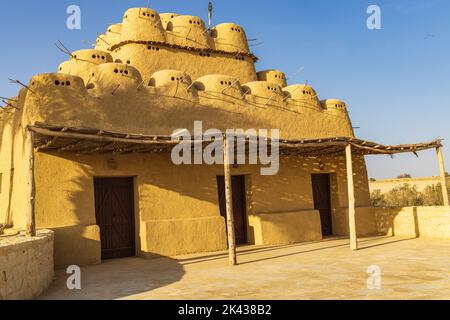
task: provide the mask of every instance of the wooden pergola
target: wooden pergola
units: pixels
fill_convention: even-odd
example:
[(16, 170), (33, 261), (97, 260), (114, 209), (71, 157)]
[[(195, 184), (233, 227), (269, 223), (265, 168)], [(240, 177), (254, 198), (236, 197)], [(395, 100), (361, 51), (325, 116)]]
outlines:
[[(28, 189), (29, 197), (27, 233), (32, 236), (36, 235), (35, 216), (34, 151), (85, 154), (117, 154), (148, 153), (168, 153), (181, 141), (173, 141), (171, 136), (157, 135), (145, 135), (111, 132), (88, 128), (73, 128), (36, 123), (27, 127), (27, 150), (30, 165), (29, 170)], [(281, 156), (302, 156), (341, 155), (345, 154), (346, 160), (349, 208), (349, 221), (351, 250), (358, 250), (355, 216), (356, 211), (353, 176), (353, 155), (361, 156), (368, 155), (392, 155), (402, 153), (413, 153), (436, 148), (441, 176), (444, 205), (449, 207), (449, 199), (447, 190), (446, 177), (442, 150), (443, 146), (440, 140), (424, 143), (393, 146), (388, 146), (350, 137), (338, 137), (334, 138), (294, 140), (277, 140)], [(224, 148), (223, 146), (227, 221), (228, 230), (229, 258), (231, 266), (237, 264), (232, 203), (231, 170), (231, 154), (237, 150), (232, 150), (228, 141), (224, 136)], [(253, 141), (252, 137), (243, 137), (246, 146), (248, 149)], [(192, 147), (197, 143), (207, 144), (211, 141), (190, 140)], [(276, 141), (267, 139), (268, 146)]]

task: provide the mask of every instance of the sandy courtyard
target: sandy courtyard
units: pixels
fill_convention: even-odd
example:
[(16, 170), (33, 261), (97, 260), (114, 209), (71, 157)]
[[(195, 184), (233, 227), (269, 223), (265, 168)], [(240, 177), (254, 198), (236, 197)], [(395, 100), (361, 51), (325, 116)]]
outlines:
[[(226, 253), (220, 253), (179, 257), (175, 259), (162, 258), (153, 260), (147, 260), (136, 258), (108, 261), (101, 265), (82, 268), (82, 289), (71, 291), (67, 289), (66, 282), (68, 276), (64, 270), (57, 271), (54, 284), (41, 299), (243, 299), (450, 299), (450, 241), (379, 237), (360, 240), (361, 249), (355, 253), (349, 250), (347, 239), (329, 239), (322, 242), (273, 247), (246, 247), (240, 248), (238, 257), (239, 267), (228, 267)], [(367, 283), (369, 276), (366, 269), (371, 266), (378, 266), (382, 269), (381, 290), (369, 290)]]

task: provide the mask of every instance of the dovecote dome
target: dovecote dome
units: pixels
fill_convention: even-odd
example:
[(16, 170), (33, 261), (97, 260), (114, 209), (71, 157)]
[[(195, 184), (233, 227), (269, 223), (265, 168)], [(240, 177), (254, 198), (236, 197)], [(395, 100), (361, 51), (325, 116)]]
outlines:
[(194, 84), (196, 88), (200, 91), (210, 92), (214, 93), (218, 93), (238, 98), (242, 98), (242, 92), (239, 80), (233, 77), (225, 75), (206, 75), (196, 80)]
[(272, 69), (270, 70), (266, 70), (258, 72), (257, 75), (259, 81), (266, 81), (276, 83), (281, 87), (283, 88), (287, 86), (286, 77), (286, 75), (281, 71)]
[(283, 88), (283, 90), (288, 96), (290, 98), (294, 100), (311, 100), (318, 101), (318, 99), (316, 91), (310, 86), (306, 84), (298, 84), (289, 86)]
[(251, 95), (262, 98), (274, 99), (277, 97), (281, 97), (283, 94), (280, 86), (276, 83), (264, 81), (253, 81), (255, 82), (250, 82), (243, 85), (242, 88), (244, 94)]
[(232, 23), (225, 23), (215, 26), (212, 31), (211, 35), (214, 41), (214, 45), (217, 50), (221, 50), (229, 52), (234, 52), (249, 53), (249, 47), (247, 38), (244, 29), (240, 26), (236, 24)]
[(149, 82), (149, 85), (155, 87), (167, 87), (167, 86), (183, 84), (189, 87), (192, 83), (190, 76), (183, 72), (178, 70), (162, 70), (153, 74)]
[(167, 38), (158, 13), (152, 9), (146, 8), (133, 8), (128, 10), (127, 10), (123, 18), (121, 30), (121, 41), (150, 41), (165, 42)]
[(198, 17), (189, 15), (180, 15), (173, 18), (168, 22), (166, 28), (168, 40), (170, 42), (181, 46), (185, 46), (197, 48), (210, 48), (210, 42), (207, 34), (205, 25), (203, 21)]

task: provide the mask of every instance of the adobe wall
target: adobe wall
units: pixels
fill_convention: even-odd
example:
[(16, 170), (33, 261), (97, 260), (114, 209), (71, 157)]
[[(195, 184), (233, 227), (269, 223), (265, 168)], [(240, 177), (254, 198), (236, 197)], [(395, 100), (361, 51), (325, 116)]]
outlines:
[(403, 237), (409, 237), (414, 238), (419, 237), (433, 239), (450, 239), (450, 207), (424, 207), (380, 208), (374, 208), (377, 224), (378, 231), (382, 234)]
[[(26, 218), (25, 216), (27, 201), (26, 195), (28, 171), (29, 166), (28, 159), (25, 154), (24, 141), (25, 137), (23, 132), (22, 115), (20, 111), (9, 110), (8, 112), (3, 111), (0, 115), (0, 174), (1, 178), (0, 203), (0, 224), (9, 225), (13, 225), (15, 229), (22, 230), (26, 227)], [(26, 94), (25, 90), (21, 90), (17, 98), (18, 102), (14, 104), (18, 106), (23, 106)]]
[(332, 103), (324, 106), (315, 98), (289, 98), (280, 87), (275, 84), (263, 82), (254, 82), (241, 85), (234, 78), (227, 76), (212, 76), (200, 79), (192, 84), (183, 81), (179, 71), (165, 71), (170, 82), (159, 86), (143, 85), (141, 76), (137, 70), (120, 64), (101, 64), (90, 81), (93, 89), (87, 90), (81, 78), (64, 74), (49, 74), (34, 76), (30, 82), (30, 87), (34, 93), (28, 91), (24, 105), (23, 124), (38, 122), (62, 126), (94, 128), (116, 132), (163, 135), (171, 135), (174, 130), (182, 128), (192, 129), (194, 121), (202, 120), (205, 129), (212, 128), (222, 129), (237, 128), (246, 128), (280, 129), (281, 137), (287, 139), (298, 139), (355, 136), (346, 108), (339, 109)]
[(39, 230), (36, 237), (16, 236), (0, 238), (0, 300), (23, 300), (36, 298), (44, 292), (52, 282), (54, 273), (53, 252), (53, 245), (54, 243), (53, 232), (48, 230)]
[[(166, 256), (221, 250), (226, 250), (225, 219), (221, 217), (218, 202), (216, 175), (223, 175), (223, 166), (173, 166), (169, 155), (81, 155), (36, 153), (37, 227), (55, 230), (55, 262), (57, 267), (63, 267), (69, 264), (100, 264), (100, 235), (95, 216), (93, 177), (135, 177), (136, 234), (137, 254), (141, 256), (151, 256), (155, 254)], [(314, 211), (311, 173), (332, 173), (333, 220), (340, 218), (335, 213), (347, 206), (347, 190), (344, 158), (291, 158), (281, 158), (280, 171), (277, 176), (261, 176), (259, 166), (241, 166), (232, 173), (246, 175), (249, 242), (257, 244), (282, 244), (321, 239), (320, 219), (318, 212)], [(355, 158), (355, 166), (357, 206), (368, 206), (370, 202), (363, 158)], [(109, 168), (108, 159), (114, 159), (118, 169)]]

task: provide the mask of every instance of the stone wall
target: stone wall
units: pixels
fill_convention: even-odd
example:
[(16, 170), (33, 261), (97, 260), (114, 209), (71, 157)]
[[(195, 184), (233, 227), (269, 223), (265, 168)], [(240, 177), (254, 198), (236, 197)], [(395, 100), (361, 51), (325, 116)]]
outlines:
[(404, 237), (418, 237), (434, 239), (450, 239), (450, 207), (422, 207), (384, 208), (380, 207), (375, 209), (375, 214), (377, 222), (377, 228), (379, 233), (388, 235)]
[(38, 231), (37, 237), (32, 238), (21, 235), (9, 237), (0, 238), (0, 300), (17, 300), (34, 299), (43, 293), (52, 282), (54, 273), (53, 252), (54, 237), (52, 231), (46, 230)]

